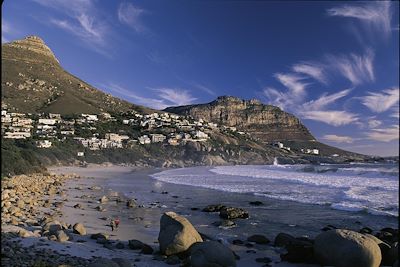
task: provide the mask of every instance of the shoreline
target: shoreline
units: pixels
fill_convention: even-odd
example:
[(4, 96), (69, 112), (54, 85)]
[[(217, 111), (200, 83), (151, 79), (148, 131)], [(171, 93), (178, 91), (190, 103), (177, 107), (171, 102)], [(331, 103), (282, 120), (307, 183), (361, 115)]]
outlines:
[[(246, 194), (222, 192), (211, 189), (165, 183), (157, 180), (149, 175), (167, 169), (155, 168), (139, 168), (113, 165), (109, 166), (92, 165), (88, 167), (60, 166), (49, 168), (49, 172), (54, 173), (57, 177), (64, 173), (76, 178), (65, 180), (60, 191), (63, 205), (56, 207), (58, 211), (55, 219), (65, 224), (65, 232), (73, 239), (64, 242), (50, 241), (46, 237), (18, 238), (19, 245), (26, 249), (33, 246), (37, 249), (49, 248), (62, 257), (75, 258), (85, 266), (98, 257), (107, 258), (121, 258), (134, 262), (136, 266), (167, 266), (168, 259), (157, 252), (159, 247), (157, 239), (160, 228), (160, 217), (164, 212), (173, 211), (187, 218), (200, 233), (214, 240), (219, 240), (240, 258), (236, 262), (238, 266), (260, 266), (260, 259), (269, 259), (269, 265), (282, 267), (297, 266), (319, 266), (314, 264), (292, 263), (281, 260), (281, 255), (286, 250), (271, 245), (278, 233), (285, 233), (307, 239), (313, 238), (332, 221), (339, 228), (350, 228), (357, 231), (363, 227), (368, 227), (369, 216), (340, 211), (332, 211), (327, 207), (315, 207), (309, 204), (294, 203)], [(200, 211), (209, 204), (221, 204), (245, 209), (250, 214), (250, 218), (234, 220), (235, 227), (214, 225), (222, 222), (217, 214)], [(152, 255), (130, 249), (128, 240), (139, 240), (152, 249)], [(261, 234), (269, 240), (268, 245), (250, 243), (244, 240), (255, 234)], [(73, 234), (70, 227), (78, 222), (82, 223), (88, 233), (84, 235)], [(122, 223), (117, 231), (112, 231), (108, 225), (109, 219), (119, 216)], [(107, 234), (107, 242), (103, 244), (90, 237), (97, 233)], [(127, 208), (125, 201), (135, 198), (136, 208)], [(248, 203), (262, 200), (262, 206), (253, 206)], [(98, 200), (107, 195), (108, 201), (102, 203)], [(310, 218), (310, 214), (319, 214), (320, 217)], [(16, 232), (10, 225), (8, 232)], [(384, 222), (383, 227), (393, 226)], [(241, 240), (245, 241), (241, 244), (235, 244)], [(116, 202), (119, 197), (123, 202)], [(333, 221), (326, 220), (331, 216)], [(310, 226), (310, 222), (316, 225)]]

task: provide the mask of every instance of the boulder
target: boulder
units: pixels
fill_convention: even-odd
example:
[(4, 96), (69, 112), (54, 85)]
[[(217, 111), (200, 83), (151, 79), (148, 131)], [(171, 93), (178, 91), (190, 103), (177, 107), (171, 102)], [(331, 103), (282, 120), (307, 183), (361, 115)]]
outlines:
[(77, 223), (75, 224), (74, 224), (73, 228), (73, 232), (80, 235), (86, 235), (86, 230), (83, 224), (81, 223)]
[(174, 212), (167, 212), (162, 215), (160, 222), (160, 230), (158, 239), (161, 253), (167, 256), (177, 254), (185, 251), (193, 244), (197, 242), (203, 242), (202, 238), (193, 226), (185, 217), (178, 215)]
[(108, 202), (108, 198), (105, 196), (103, 196), (99, 199), (100, 203), (104, 203)]
[(302, 238), (295, 238), (285, 245), (287, 252), (288, 253), (282, 254), (280, 256), (283, 261), (287, 261), (293, 263), (314, 263), (315, 259), (314, 258), (313, 244), (310, 239), (309, 241), (308, 239), (302, 240)]
[(204, 212), (221, 212), (219, 211), (223, 208), (225, 208), (225, 206), (221, 204), (216, 204), (218, 205), (209, 205), (202, 210)]
[(54, 235), (56, 236), (58, 242), (65, 242), (69, 240), (69, 237), (64, 231), (60, 230), (61, 231), (56, 231), (58, 232)]
[(142, 249), (143, 245), (144, 245), (144, 243), (138, 240), (129, 240), (128, 243), (129, 248), (135, 250), (137, 250)]
[(296, 238), (288, 234), (284, 233), (279, 233), (275, 238), (274, 242), (274, 246), (279, 247), (284, 247), (290, 243)]
[(150, 255), (152, 254), (154, 250), (153, 249), (150, 245), (144, 244), (142, 246), (141, 253), (143, 254)]
[(105, 233), (95, 233), (97, 234), (93, 234), (89, 237), (92, 239), (97, 239), (95, 240), (99, 239), (103, 239), (107, 240), (109, 237), (109, 235)]
[(128, 200), (126, 205), (127, 205), (128, 208), (133, 208), (137, 207), (137, 204), (135, 200), (133, 199), (129, 199), (131, 200)]
[(249, 213), (243, 209), (239, 208), (229, 207), (225, 207), (220, 210), (220, 212), (219, 216), (224, 219), (233, 219), (240, 218), (244, 219), (249, 218)]
[(22, 229), (18, 231), (18, 236), (21, 237), (25, 238), (29, 237), (33, 237), (37, 236), (32, 232), (24, 229)]
[(315, 257), (321, 264), (326, 265), (341, 267), (363, 266), (366, 267), (379, 267), (382, 258), (380, 248), (373, 239), (363, 234), (348, 230), (342, 229), (337, 229), (333, 230), (330, 230), (320, 234), (315, 238), (314, 249)]
[(264, 203), (260, 201), (253, 201), (249, 202), (249, 204), (255, 206), (259, 206), (264, 205)]
[(247, 238), (247, 241), (251, 242), (255, 242), (257, 244), (266, 244), (270, 243), (270, 240), (263, 235), (261, 235), (255, 234), (257, 235), (253, 235)]
[(216, 241), (206, 241), (204, 242), (195, 243), (190, 249), (190, 255), (189, 259), (192, 267), (230, 267), (236, 266), (236, 262), (235, 257), (232, 251), (227, 247)]
[(44, 231), (49, 231), (50, 234), (55, 234), (57, 231), (62, 230), (62, 226), (60, 222), (56, 221), (52, 221), (50, 222), (45, 224), (42, 229)]

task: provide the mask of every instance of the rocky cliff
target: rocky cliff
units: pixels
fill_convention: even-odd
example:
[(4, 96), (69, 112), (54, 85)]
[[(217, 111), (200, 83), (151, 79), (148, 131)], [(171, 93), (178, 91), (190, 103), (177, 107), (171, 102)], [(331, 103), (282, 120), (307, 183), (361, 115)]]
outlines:
[(182, 115), (189, 115), (197, 119), (202, 119), (224, 125), (237, 127), (238, 129), (250, 133), (253, 137), (258, 138), (264, 142), (268, 142), (282, 140), (294, 140), (313, 141), (315, 139), (308, 130), (301, 122), (298, 118), (293, 115), (283, 111), (279, 108), (271, 105), (263, 105), (260, 101), (255, 99), (249, 100), (243, 100), (239, 98), (230, 96), (220, 96), (215, 101), (205, 104), (172, 107), (168, 107), (165, 111)]
[(2, 104), (6, 104), (10, 110), (26, 113), (48, 112), (65, 114), (82, 113), (118, 112), (132, 110), (137, 110), (146, 113), (152, 110), (140, 106), (134, 105), (105, 93), (97, 89), (69, 73), (63, 69), (53, 52), (45, 43), (42, 39), (36, 36), (29, 36), (24, 39), (2, 44)]

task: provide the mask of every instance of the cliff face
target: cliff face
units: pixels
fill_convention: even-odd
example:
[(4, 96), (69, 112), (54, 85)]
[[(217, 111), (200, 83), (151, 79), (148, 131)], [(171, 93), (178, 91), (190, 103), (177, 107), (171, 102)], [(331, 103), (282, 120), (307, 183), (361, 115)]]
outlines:
[(146, 113), (151, 112), (151, 110), (143, 107), (134, 105), (105, 93), (97, 89), (64, 70), (52, 51), (45, 43), (42, 39), (36, 36), (29, 36), (24, 39), (2, 44), (2, 104), (6, 104), (10, 110), (19, 112), (28, 113), (49, 112), (54, 113), (69, 114), (111, 112), (116, 112), (134, 110)]
[(172, 107), (165, 109), (165, 111), (182, 115), (189, 115), (197, 119), (202, 119), (224, 125), (237, 127), (237, 129), (245, 131), (264, 142), (268, 142), (282, 140), (305, 140), (310, 141), (315, 139), (304, 125), (300, 121), (296, 116), (283, 111), (277, 107), (263, 104), (259, 101), (254, 99), (250, 100), (243, 100), (236, 97), (226, 96), (222, 96), (211, 102), (206, 104)]

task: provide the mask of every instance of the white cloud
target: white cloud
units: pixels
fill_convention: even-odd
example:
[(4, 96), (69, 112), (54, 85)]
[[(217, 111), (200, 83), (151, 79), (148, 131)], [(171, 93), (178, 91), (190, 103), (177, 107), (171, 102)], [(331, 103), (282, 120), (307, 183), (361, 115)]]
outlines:
[(166, 88), (161, 88), (153, 89), (151, 90), (158, 93), (158, 97), (154, 97), (150, 98), (141, 96), (132, 90), (129, 90), (117, 84), (113, 83), (106, 84), (108, 85), (102, 84), (99, 85), (101, 88), (108, 89), (108, 91), (112, 91), (123, 97), (132, 101), (133, 103), (160, 110), (164, 109), (170, 106), (185, 105), (193, 103), (197, 98), (192, 97), (189, 91), (180, 89)]
[(321, 138), (325, 140), (334, 142), (339, 143), (353, 143), (354, 141), (355, 140), (351, 137), (349, 136), (341, 136), (333, 134), (329, 135), (325, 135)]
[(393, 113), (389, 116), (391, 117), (399, 119), (400, 117), (400, 113), (399, 115), (400, 109), (399, 111), (399, 106), (395, 106), (393, 109)]
[(353, 123), (359, 120), (358, 115), (356, 114), (345, 111), (331, 110), (315, 110), (311, 111), (305, 111), (300, 113), (304, 119), (308, 119), (323, 122), (330, 125), (337, 126), (347, 125), (348, 124)]
[(381, 125), (382, 123), (381, 121), (374, 119), (370, 119), (366, 122), (368, 122), (368, 126), (371, 128), (375, 128)]
[(274, 76), (278, 81), (288, 88), (291, 93), (297, 96), (304, 96), (305, 92), (305, 88), (306, 88), (308, 84), (304, 82), (301, 81), (305, 79), (305, 77), (294, 74), (289, 74), (278, 73), (274, 74)]
[(384, 90), (383, 89), (382, 93), (369, 92), (368, 96), (361, 97), (361, 101), (363, 105), (367, 106), (368, 108), (374, 112), (379, 113), (389, 110), (392, 107), (399, 103), (399, 88), (392, 88)]
[(270, 104), (275, 105), (283, 109), (290, 109), (300, 104), (304, 99), (307, 93), (305, 90), (308, 84), (302, 81), (306, 78), (297, 74), (287, 73), (285, 74), (281, 73), (277, 73), (273, 75), (276, 79), (288, 89), (286, 92), (282, 92), (276, 89), (271, 87), (267, 87), (263, 89), (263, 95), (268, 98)]
[(307, 102), (302, 105), (304, 110), (321, 110), (323, 109), (330, 104), (334, 103), (337, 100), (349, 94), (351, 90), (352, 89), (346, 89), (330, 95), (329, 95), (325, 93), (319, 98), (318, 99)]
[(284, 110), (292, 108), (298, 105), (295, 103), (301, 99), (296, 99), (296, 97), (292, 97), (289, 92), (283, 93), (285, 92), (281, 92), (274, 88), (270, 87), (267, 87), (263, 89), (263, 95), (268, 98), (270, 104), (277, 106)]
[(160, 97), (168, 103), (179, 106), (182, 105), (187, 105), (192, 103), (198, 98), (194, 98), (187, 90), (183, 90), (174, 88), (156, 88), (155, 91), (159, 93), (159, 97)]
[(76, 0), (72, 1), (54, 0), (32, 0), (35, 2), (49, 8), (56, 10), (65, 16), (62, 18), (58, 17), (49, 19), (50, 23), (80, 38), (85, 43), (98, 52), (104, 55), (110, 55), (105, 50), (107, 43), (106, 37), (109, 32), (108, 27), (104, 20), (96, 9), (95, 5), (92, 0)]
[(142, 32), (146, 29), (141, 21), (142, 14), (146, 12), (142, 9), (136, 7), (130, 3), (122, 2), (124, 3), (121, 3), (118, 9), (118, 18), (120, 22), (125, 24), (129, 26), (135, 30), (137, 32)]
[(379, 129), (372, 129), (371, 132), (366, 133), (367, 138), (373, 140), (377, 141), (388, 142), (399, 139), (399, 125), (392, 125), (392, 127), (391, 128)]
[(391, 29), (392, 31), (391, 22), (392, 14), (391, 9), (391, 5), (390, 1), (368, 1), (370, 2), (358, 3), (355, 5), (344, 5), (337, 7), (331, 8), (327, 10), (328, 15), (333, 16), (338, 16), (351, 18), (360, 20), (363, 23), (369, 28), (372, 28), (378, 32), (386, 36), (390, 35)]
[(309, 76), (322, 83), (327, 84), (327, 76), (324, 69), (325, 68), (322, 64), (310, 62), (301, 62), (303, 63), (299, 63), (292, 66), (293, 71), (299, 73), (305, 74)]
[(331, 68), (337, 71), (354, 85), (358, 85), (368, 81), (374, 81), (375, 79), (373, 62), (374, 60), (374, 53), (371, 49), (367, 49), (365, 55), (358, 55), (353, 53), (348, 56), (340, 55), (342, 56), (336, 56), (328, 55), (327, 60), (329, 63)]
[(124, 88), (114, 83), (111, 83), (107, 85), (102, 84), (100, 87), (105, 88), (133, 101), (136, 105), (137, 104), (156, 109), (164, 109), (169, 106), (162, 99), (148, 98), (138, 95), (130, 90)]

